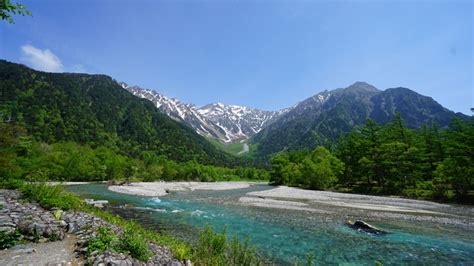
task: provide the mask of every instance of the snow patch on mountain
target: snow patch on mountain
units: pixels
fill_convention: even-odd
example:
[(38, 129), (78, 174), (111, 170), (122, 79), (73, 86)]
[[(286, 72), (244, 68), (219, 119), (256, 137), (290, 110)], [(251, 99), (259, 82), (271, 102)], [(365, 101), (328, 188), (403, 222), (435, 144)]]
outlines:
[(125, 83), (121, 82), (119, 84), (125, 89), (129, 91), (136, 96), (147, 99), (154, 103), (159, 110), (173, 119), (184, 122), (195, 130), (199, 134), (208, 137), (216, 138), (225, 143), (231, 143), (248, 139), (276, 120), (280, 116), (288, 112), (290, 108), (284, 109), (277, 111), (264, 111), (243, 106), (233, 105), (228, 105), (221, 103), (215, 103), (206, 105), (202, 107), (198, 107), (193, 104), (184, 103), (174, 98), (169, 98), (150, 89), (146, 89), (136, 86), (129, 86)]

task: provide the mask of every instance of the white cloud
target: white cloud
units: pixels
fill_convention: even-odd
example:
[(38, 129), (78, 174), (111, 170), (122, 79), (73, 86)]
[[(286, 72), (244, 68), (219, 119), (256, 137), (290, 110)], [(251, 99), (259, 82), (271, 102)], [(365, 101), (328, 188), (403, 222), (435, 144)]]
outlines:
[(21, 48), (23, 55), (22, 60), (29, 64), (33, 68), (41, 71), (52, 72), (60, 72), (64, 71), (64, 67), (60, 59), (48, 49), (42, 50), (28, 44), (29, 45), (23, 45)]

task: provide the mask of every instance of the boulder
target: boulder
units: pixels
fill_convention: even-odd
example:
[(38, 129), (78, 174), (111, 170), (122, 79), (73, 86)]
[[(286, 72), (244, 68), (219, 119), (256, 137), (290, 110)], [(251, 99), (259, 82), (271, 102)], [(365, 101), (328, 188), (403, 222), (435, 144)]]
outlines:
[(364, 221), (360, 220), (355, 220), (357, 221), (353, 222), (349, 220), (349, 221), (346, 222), (346, 225), (355, 230), (360, 231), (361, 231), (372, 234), (386, 234), (387, 232), (383, 230), (369, 224)]

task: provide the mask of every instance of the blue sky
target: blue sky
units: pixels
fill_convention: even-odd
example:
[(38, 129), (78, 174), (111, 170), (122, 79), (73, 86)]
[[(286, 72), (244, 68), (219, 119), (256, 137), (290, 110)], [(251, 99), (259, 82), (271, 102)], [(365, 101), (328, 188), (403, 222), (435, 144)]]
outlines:
[(34, 17), (15, 17), (16, 24), (0, 23), (0, 58), (29, 65), (35, 68), (56, 72), (68, 71), (75, 72), (103, 73), (130, 84), (154, 89), (163, 94), (200, 105), (218, 101), (269, 110), (288, 107), (323, 90), (345, 87), (357, 81), (365, 81), (381, 89), (403, 86), (432, 97), (443, 105), (455, 111), (471, 114), (469, 108), (474, 107), (473, 56), (473, 1), (271, 1), (243, 1), (209, 0), (205, 1), (103, 0), (24, 0)]

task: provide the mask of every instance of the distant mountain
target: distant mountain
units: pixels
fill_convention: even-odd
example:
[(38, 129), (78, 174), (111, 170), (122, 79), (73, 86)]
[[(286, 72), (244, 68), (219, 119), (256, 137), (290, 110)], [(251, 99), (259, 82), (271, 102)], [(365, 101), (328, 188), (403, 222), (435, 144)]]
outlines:
[(124, 89), (113, 79), (104, 75), (96, 75), (65, 73), (47, 73), (33, 70), (25, 66), (0, 60), (0, 121), (16, 122), (24, 125), (30, 134), (39, 140), (49, 143), (60, 141), (74, 141), (95, 147), (100, 146), (115, 147), (128, 154), (138, 156), (144, 151), (149, 151), (179, 161), (195, 160), (202, 163), (229, 165), (233, 163), (235, 158), (217, 149), (203, 137), (195, 133), (193, 129), (162, 114), (151, 102), (134, 96), (128, 91)]
[(202, 107), (198, 107), (193, 104), (184, 103), (176, 99), (164, 96), (155, 91), (134, 86), (129, 86), (124, 83), (120, 83), (122, 87), (128, 90), (134, 95), (151, 101), (159, 110), (175, 120), (184, 122), (191, 127), (198, 133), (203, 136), (215, 138), (224, 143), (230, 143), (247, 139), (255, 134), (276, 120), (280, 116), (288, 111), (288, 109), (277, 111), (264, 111), (247, 107), (217, 103), (209, 104)]
[(247, 107), (232, 105), (227, 105), (220, 103), (214, 103), (198, 108), (199, 113), (211, 121), (225, 132), (225, 139), (221, 139), (225, 142), (232, 142), (238, 140), (245, 140), (254, 135), (270, 124), (278, 119), (283, 114), (287, 112), (287, 109), (276, 111), (264, 111)]
[(251, 142), (257, 144), (256, 157), (265, 157), (283, 150), (292, 149), (313, 148), (318, 145), (332, 142), (342, 135), (357, 127), (364, 125), (368, 118), (372, 119), (379, 123), (384, 124), (392, 120), (398, 111), (408, 127), (417, 128), (426, 123), (436, 122), (441, 127), (446, 127), (455, 116), (463, 118), (467, 116), (460, 113), (455, 113), (443, 107), (433, 99), (419, 94), (406, 88), (395, 88), (381, 91), (373, 86), (363, 82), (357, 82), (350, 86), (330, 91), (324, 91), (299, 103), (271, 124), (252, 137)]

